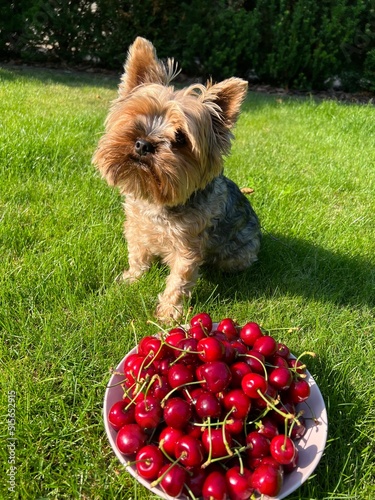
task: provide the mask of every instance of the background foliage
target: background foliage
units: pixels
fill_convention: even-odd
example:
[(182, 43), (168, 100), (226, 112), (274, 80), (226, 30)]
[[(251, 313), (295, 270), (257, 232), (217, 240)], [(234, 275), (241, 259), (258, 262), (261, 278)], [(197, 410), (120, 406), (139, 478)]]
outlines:
[(120, 70), (129, 45), (138, 34), (153, 41), (161, 57), (173, 56), (179, 61), (185, 73), (191, 76), (213, 77), (219, 79), (234, 75), (252, 79), (255, 75), (262, 82), (308, 90), (329, 87), (338, 76), (347, 90), (362, 89), (375, 90), (375, 0), (323, 0), (319, 2), (315, 0), (217, 0), (210, 2), (203, 0), (182, 1), (172, 0), (96, 0), (14, 0), (0, 5), (0, 59), (20, 59), (27, 62), (51, 61), (70, 64), (86, 64)]

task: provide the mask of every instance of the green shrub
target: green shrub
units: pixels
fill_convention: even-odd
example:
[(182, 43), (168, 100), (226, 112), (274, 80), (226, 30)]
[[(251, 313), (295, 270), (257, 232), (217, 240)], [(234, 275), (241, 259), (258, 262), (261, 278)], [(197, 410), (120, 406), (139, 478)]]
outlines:
[(262, 82), (305, 89), (324, 88), (338, 75), (348, 87), (373, 86), (374, 75), (375, 13), (372, 0), (323, 0), (319, 2), (315, 0), (218, 0), (211, 2), (204, 0), (181, 1), (173, 0), (145, 0), (138, 2), (130, 0), (80, 0), (20, 0), (0, 6), (0, 58), (17, 57), (27, 61), (54, 60), (71, 64), (86, 63), (120, 71), (128, 48), (136, 36), (143, 36), (153, 41), (161, 58), (173, 56), (189, 76), (219, 79), (234, 75), (245, 77), (256, 74)]

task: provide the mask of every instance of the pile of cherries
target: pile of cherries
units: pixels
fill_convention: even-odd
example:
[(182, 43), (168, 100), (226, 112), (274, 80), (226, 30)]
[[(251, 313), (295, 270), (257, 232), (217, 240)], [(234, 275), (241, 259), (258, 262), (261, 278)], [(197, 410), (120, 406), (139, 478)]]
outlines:
[(303, 411), (298, 411), (297, 405), (307, 400), (311, 389), (306, 379), (306, 366), (299, 360), (291, 356), (288, 347), (262, 331), (257, 323), (249, 322), (240, 328), (231, 318), (225, 318), (213, 327), (212, 319), (206, 312), (194, 316), (186, 328), (177, 327), (157, 335), (144, 337), (138, 345), (138, 352), (127, 355), (123, 367), (123, 398), (111, 407), (107, 420), (117, 432), (116, 446), (136, 468), (138, 474), (149, 482), (151, 487), (159, 486), (167, 494), (173, 497), (187, 497), (206, 500), (247, 500), (256, 494), (277, 496), (282, 486), (284, 474), (291, 472), (298, 465), (298, 451), (294, 442), (302, 437), (306, 429)]

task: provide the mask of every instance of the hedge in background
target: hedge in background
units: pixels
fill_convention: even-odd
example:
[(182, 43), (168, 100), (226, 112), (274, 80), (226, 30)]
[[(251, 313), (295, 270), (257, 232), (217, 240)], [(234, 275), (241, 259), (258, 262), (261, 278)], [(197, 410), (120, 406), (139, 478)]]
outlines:
[(139, 35), (149, 38), (157, 48), (160, 57), (174, 56), (180, 63), (185, 73), (191, 76), (211, 77), (219, 79), (234, 75), (248, 78), (256, 76), (263, 82), (302, 89), (323, 88), (330, 85), (333, 78), (339, 76), (349, 90), (360, 87), (375, 90), (375, 0), (321, 0), (229, 0), (194, 0), (187, 2), (172, 0), (98, 0), (94, 2), (86, 0), (16, 0), (0, 7), (0, 58), (17, 58), (28, 62), (57, 61), (69, 64), (87, 64), (120, 70), (130, 43)]

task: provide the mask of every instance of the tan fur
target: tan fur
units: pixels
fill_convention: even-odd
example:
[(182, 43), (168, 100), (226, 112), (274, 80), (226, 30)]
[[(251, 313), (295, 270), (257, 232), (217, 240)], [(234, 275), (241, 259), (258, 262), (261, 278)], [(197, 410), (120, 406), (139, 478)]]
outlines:
[[(231, 78), (217, 84), (192, 85), (182, 90), (175, 90), (169, 81), (177, 73), (172, 59), (165, 65), (158, 60), (152, 43), (139, 37), (130, 48), (117, 98), (112, 104), (106, 123), (106, 129), (92, 160), (110, 185), (117, 186), (125, 197), (125, 235), (128, 241), (129, 269), (123, 273), (124, 280), (131, 282), (139, 278), (150, 266), (155, 257), (160, 258), (171, 268), (164, 293), (160, 297), (157, 312), (159, 319), (166, 321), (181, 315), (183, 297), (189, 294), (196, 281), (200, 265), (207, 261), (216, 263), (224, 269), (234, 270), (245, 268), (254, 261), (259, 247), (260, 233), (257, 218), (245, 198), (233, 184), (223, 176), (223, 157), (229, 153), (232, 136), (231, 131), (238, 117), (241, 104), (246, 95), (247, 83), (239, 78)], [(245, 214), (233, 219), (236, 226), (224, 252), (217, 252), (214, 230), (220, 220), (229, 227), (233, 227), (225, 214), (230, 212), (236, 215), (237, 208)], [(233, 237), (239, 255), (233, 256)], [(244, 244), (238, 245), (239, 238), (245, 238)]]

